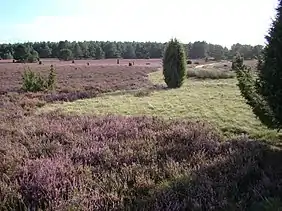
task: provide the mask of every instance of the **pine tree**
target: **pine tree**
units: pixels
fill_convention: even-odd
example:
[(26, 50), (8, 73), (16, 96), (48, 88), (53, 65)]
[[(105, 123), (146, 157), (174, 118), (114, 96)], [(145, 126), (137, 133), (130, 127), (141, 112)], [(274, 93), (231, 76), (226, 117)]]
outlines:
[(182, 86), (186, 73), (186, 57), (184, 49), (181, 43), (176, 39), (171, 39), (168, 44), (167, 48), (166, 48), (163, 60), (163, 73), (165, 82), (169, 88), (178, 88)]
[(59, 58), (61, 60), (67, 61), (72, 59), (72, 51), (69, 49), (61, 49), (59, 55), (58, 59)]
[(22, 62), (26, 61), (29, 55), (29, 48), (28, 50), (27, 46), (20, 44), (21, 45), (17, 45), (15, 49), (14, 58), (15, 59), (21, 62)]
[(280, 130), (282, 126), (282, 39), (282, 0), (280, 0), (279, 5), (277, 9), (277, 15), (270, 29), (269, 33), (266, 37), (266, 41), (267, 41), (265, 49), (263, 50), (262, 57), (263, 63), (260, 64), (261, 66), (256, 79), (245, 68), (236, 70), (237, 74), (239, 83), (239, 87), (243, 96), (244, 96), (247, 102), (251, 107), (254, 113), (261, 121), (265, 125), (270, 128)]
[(83, 53), (81, 48), (79, 44), (80, 43), (76, 43), (74, 46), (73, 54), (74, 58), (79, 59), (81, 59), (83, 57)]
[(124, 55), (123, 53), (123, 58), (126, 59), (134, 59), (136, 56), (134, 46), (133, 48), (132, 44), (127, 44), (125, 50)]
[(97, 46), (96, 49), (95, 54), (95, 58), (98, 59), (103, 59), (105, 54), (102, 48), (100, 47), (102, 46)]

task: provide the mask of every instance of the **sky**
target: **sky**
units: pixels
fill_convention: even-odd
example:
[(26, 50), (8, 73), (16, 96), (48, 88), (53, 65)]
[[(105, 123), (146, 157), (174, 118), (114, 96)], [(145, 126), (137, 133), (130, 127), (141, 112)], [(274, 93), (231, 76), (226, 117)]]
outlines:
[(275, 17), (278, 0), (166, 0), (66, 0), (51, 0), (45, 1), (31, 0), (0, 0), (0, 43), (10, 43), (32, 41), (58, 41), (62, 40), (79, 41), (87, 40), (110, 41), (152, 41), (165, 42), (172, 38), (176, 38), (185, 43), (204, 40), (210, 43), (223, 45), (229, 47), (234, 43), (249, 44), (253, 45), (266, 43), (264, 37), (267, 33), (273, 18)]

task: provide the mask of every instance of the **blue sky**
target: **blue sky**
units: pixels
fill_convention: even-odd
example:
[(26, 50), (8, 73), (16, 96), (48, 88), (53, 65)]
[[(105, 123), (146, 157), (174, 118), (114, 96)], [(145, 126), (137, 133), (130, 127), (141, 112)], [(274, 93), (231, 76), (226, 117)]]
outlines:
[(264, 36), (267, 32), (271, 23), (271, 18), (274, 18), (277, 0), (165, 0), (144, 0), (140, 1), (132, 0), (50, 0), (46, 1), (26, 0), (0, 0), (1, 9), (0, 16), (0, 43), (12, 42), (35, 41), (83, 40), (151, 41), (159, 41), (164, 42), (173, 37), (179, 38), (182, 42), (201, 40), (230, 47), (231, 44), (239, 42), (244, 44), (264, 44)]

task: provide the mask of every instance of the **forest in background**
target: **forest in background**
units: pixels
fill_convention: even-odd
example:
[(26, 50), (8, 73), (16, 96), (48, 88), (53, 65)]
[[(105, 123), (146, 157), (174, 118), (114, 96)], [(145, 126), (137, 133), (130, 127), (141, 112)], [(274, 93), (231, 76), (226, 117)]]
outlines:
[[(66, 41), (54, 42), (33, 42), (9, 44), (0, 44), (0, 59), (7, 59), (24, 60), (28, 58), (32, 61), (38, 58), (58, 58), (62, 60), (79, 59), (103, 59), (114, 58), (137, 59), (162, 58), (167, 43), (151, 42), (121, 42), (99, 41), (94, 41), (72, 42), (65, 40)], [(245, 60), (258, 58), (259, 57), (264, 46), (260, 45), (245, 45), (237, 43), (232, 45), (230, 49), (221, 45), (208, 43), (204, 41), (197, 41), (193, 43), (183, 44), (188, 58), (193, 59), (210, 58), (214, 60), (232, 59), (238, 51), (242, 57), (243, 56)]]

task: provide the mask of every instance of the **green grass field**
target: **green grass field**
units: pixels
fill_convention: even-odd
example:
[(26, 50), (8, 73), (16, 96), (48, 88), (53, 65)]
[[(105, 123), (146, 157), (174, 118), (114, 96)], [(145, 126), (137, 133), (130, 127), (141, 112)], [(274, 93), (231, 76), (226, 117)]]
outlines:
[[(147, 95), (139, 97), (132, 93), (120, 92), (105, 94), (97, 98), (80, 100), (61, 104), (53, 104), (43, 107), (43, 111), (47, 111), (59, 109), (67, 113), (74, 113), (100, 115), (114, 114), (123, 115), (145, 115), (160, 116), (166, 118), (177, 118), (197, 120), (205, 120), (210, 122), (222, 131), (225, 136), (229, 138), (243, 134), (247, 134), (254, 138), (273, 140), (280, 136), (274, 131), (269, 130), (265, 127), (256, 119), (251, 110), (240, 95), (239, 89), (236, 85), (236, 79), (203, 80), (187, 79), (184, 84), (180, 89), (164, 90), (160, 90), (151, 92)], [(155, 84), (163, 84), (162, 72), (158, 71), (149, 75), (150, 80)]]

